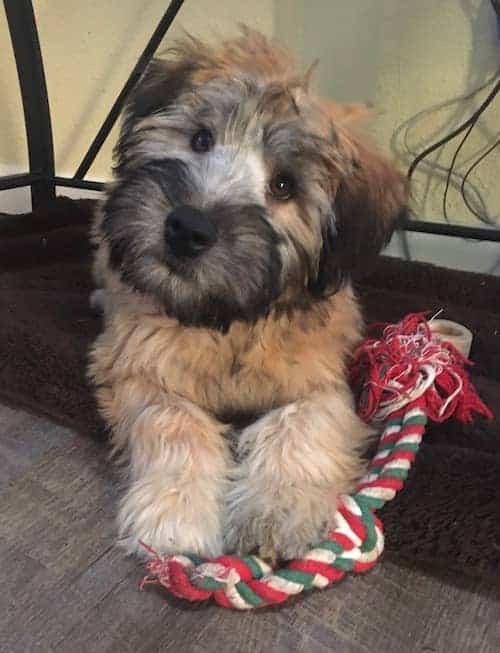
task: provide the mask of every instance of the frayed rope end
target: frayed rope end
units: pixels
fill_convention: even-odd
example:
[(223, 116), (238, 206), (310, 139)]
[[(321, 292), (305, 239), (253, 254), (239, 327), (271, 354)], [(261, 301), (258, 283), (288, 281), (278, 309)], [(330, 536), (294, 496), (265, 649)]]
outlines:
[(432, 421), (441, 422), (453, 416), (461, 422), (472, 422), (474, 412), (492, 420), (493, 415), (490, 409), (482, 402), (468, 378), (465, 367), (473, 364), (455, 346), (432, 333), (425, 313), (415, 313), (407, 316), (397, 324), (376, 325), (383, 329), (381, 338), (367, 338), (354, 353), (350, 375), (351, 384), (361, 390), (358, 412), (365, 421), (382, 421), (389, 415), (411, 404), (418, 405)]

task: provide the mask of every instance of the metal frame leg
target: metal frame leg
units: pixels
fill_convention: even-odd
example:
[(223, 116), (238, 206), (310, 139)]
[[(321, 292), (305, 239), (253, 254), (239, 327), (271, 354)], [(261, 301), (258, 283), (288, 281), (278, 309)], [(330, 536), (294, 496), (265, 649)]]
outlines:
[(31, 0), (3, 0), (13, 47), (22, 98), (29, 159), (29, 177), (27, 181), (31, 187), (32, 209), (55, 200), (54, 165), (54, 157), (51, 122), (46, 83), (43, 64), (35, 18)]
[(183, 4), (185, 0), (171, 0), (169, 5), (150, 39), (129, 76), (126, 82), (84, 157), (73, 178), (75, 180), (83, 180), (95, 159), (111, 130), (116, 122), (130, 92), (136, 84), (144, 71)]

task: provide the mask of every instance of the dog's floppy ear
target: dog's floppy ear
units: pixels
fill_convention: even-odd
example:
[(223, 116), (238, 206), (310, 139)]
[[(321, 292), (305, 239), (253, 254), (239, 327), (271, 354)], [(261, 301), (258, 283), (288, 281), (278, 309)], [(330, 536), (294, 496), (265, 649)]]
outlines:
[(127, 113), (133, 117), (140, 118), (151, 114), (166, 107), (177, 98), (180, 93), (188, 87), (191, 75), (201, 68), (210, 68), (213, 57), (213, 52), (211, 47), (186, 32), (183, 38), (177, 42), (165, 52), (165, 58), (153, 58), (131, 92), (127, 102)]
[(358, 270), (365, 269), (371, 258), (387, 244), (396, 226), (406, 216), (407, 204), (407, 187), (406, 180), (393, 164), (378, 153), (375, 148), (363, 144), (360, 138), (349, 134), (344, 128), (336, 131), (337, 145), (345, 162), (345, 168), (339, 180), (335, 182), (333, 209), (331, 219), (325, 229), (317, 279), (313, 289), (320, 295), (334, 292), (345, 278), (349, 277)]
[(187, 85), (189, 77), (193, 71), (194, 67), (193, 63), (188, 61), (153, 59), (148, 66), (129, 96), (127, 103), (127, 112), (133, 118), (137, 119), (151, 114), (169, 106)]
[(128, 163), (127, 154), (130, 150), (131, 141), (134, 137), (134, 128), (140, 120), (167, 108), (189, 84), (189, 79), (195, 66), (191, 61), (175, 59), (169, 60), (153, 59), (148, 66), (127, 99), (120, 131), (120, 135), (114, 150), (116, 164), (115, 169), (119, 170)]

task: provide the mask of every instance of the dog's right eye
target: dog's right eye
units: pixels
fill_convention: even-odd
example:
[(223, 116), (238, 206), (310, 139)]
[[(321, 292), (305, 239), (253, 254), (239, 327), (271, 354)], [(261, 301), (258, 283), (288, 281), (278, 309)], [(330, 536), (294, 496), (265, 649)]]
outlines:
[(191, 140), (191, 146), (192, 150), (198, 153), (205, 153), (209, 151), (213, 148), (214, 142), (212, 133), (209, 129), (203, 128), (196, 132), (193, 136)]
[(295, 182), (293, 178), (286, 173), (281, 172), (273, 176), (269, 184), (269, 190), (274, 198), (281, 201), (286, 201), (292, 198), (295, 193)]

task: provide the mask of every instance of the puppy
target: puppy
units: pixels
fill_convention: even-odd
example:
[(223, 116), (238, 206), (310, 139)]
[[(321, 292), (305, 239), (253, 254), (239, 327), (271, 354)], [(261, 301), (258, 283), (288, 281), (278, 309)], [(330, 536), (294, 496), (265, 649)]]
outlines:
[[(405, 184), (395, 168), (349, 132), (349, 114), (359, 110), (324, 102), (315, 96), (281, 49), (256, 32), (244, 28), (240, 36), (213, 48), (189, 37), (165, 60), (154, 60), (128, 102), (116, 151), (115, 175), (94, 227), (96, 280), (103, 293), (106, 323), (91, 352), (90, 375), (95, 384), (99, 406), (111, 430), (114, 449), (125, 454), (129, 482), (118, 517), (120, 535), (129, 553), (141, 553), (141, 540), (161, 553), (184, 552), (213, 557), (226, 549), (289, 558), (300, 555), (332, 528), (338, 495), (351, 491), (364, 471), (361, 455), (371, 431), (357, 416), (345, 374), (346, 360), (361, 336), (362, 318), (349, 279), (355, 265), (363, 267), (387, 240), (406, 202)], [(228, 436), (242, 415), (247, 423), (236, 438), (232, 453)]]

